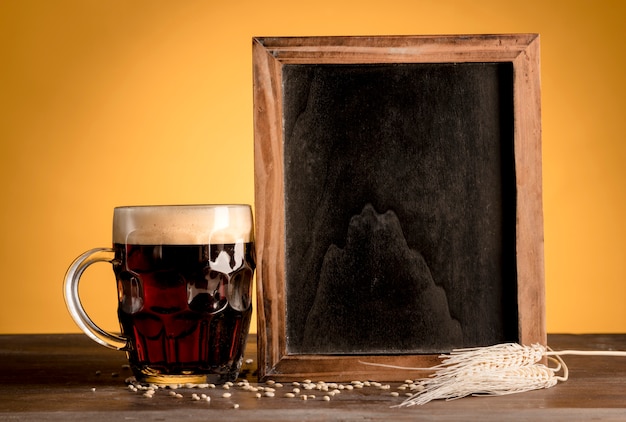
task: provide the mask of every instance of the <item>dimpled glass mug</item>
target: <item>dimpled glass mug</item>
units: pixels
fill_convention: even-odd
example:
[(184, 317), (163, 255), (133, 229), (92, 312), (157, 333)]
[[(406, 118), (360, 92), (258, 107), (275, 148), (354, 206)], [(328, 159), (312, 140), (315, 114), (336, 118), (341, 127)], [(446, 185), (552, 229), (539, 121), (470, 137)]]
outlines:
[[(249, 205), (164, 205), (156, 206), (118, 207), (113, 210), (113, 248), (91, 249), (76, 259), (66, 274), (64, 290), (67, 307), (75, 322), (91, 339), (109, 348), (126, 351), (132, 371), (139, 382), (161, 384), (202, 383), (221, 383), (236, 380), (240, 369), (252, 312), (251, 294), (253, 274), (255, 270), (252, 213)], [(110, 262), (113, 266), (118, 292), (118, 315), (122, 335), (112, 334), (98, 327), (89, 317), (82, 307), (78, 293), (78, 284), (84, 270), (95, 262)]]

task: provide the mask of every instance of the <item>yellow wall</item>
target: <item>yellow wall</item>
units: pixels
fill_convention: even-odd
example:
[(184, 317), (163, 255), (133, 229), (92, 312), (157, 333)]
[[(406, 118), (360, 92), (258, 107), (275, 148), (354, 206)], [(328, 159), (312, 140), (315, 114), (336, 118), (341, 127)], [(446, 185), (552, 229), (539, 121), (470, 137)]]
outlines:
[[(253, 150), (251, 37), (256, 36), (537, 32), (541, 34), (545, 235), (548, 331), (553, 332), (626, 332), (626, 144), (623, 133), (626, 92), (625, 1), (591, 0), (385, 0), (248, 1), (72, 0), (0, 0), (0, 171), (2, 187), (0, 214), (0, 284), (1, 288), (0, 333), (78, 332), (65, 309), (61, 288), (64, 272), (72, 259), (88, 248), (110, 245), (112, 207), (119, 205), (156, 203), (253, 202)], [(96, 322), (115, 330), (115, 293), (111, 269), (104, 264), (87, 271), (82, 298)]]

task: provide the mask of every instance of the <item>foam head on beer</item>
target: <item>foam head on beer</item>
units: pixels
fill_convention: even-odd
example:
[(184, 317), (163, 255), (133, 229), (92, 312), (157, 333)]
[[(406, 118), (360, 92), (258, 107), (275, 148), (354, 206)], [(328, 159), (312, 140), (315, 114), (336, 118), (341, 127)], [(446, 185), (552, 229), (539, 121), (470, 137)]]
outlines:
[(253, 241), (252, 220), (250, 208), (246, 205), (216, 205), (212, 206), (192, 205), (182, 205), (180, 206), (161, 206), (119, 207), (114, 209), (113, 242), (117, 244), (170, 244), (174, 245), (209, 244), (228, 244)]

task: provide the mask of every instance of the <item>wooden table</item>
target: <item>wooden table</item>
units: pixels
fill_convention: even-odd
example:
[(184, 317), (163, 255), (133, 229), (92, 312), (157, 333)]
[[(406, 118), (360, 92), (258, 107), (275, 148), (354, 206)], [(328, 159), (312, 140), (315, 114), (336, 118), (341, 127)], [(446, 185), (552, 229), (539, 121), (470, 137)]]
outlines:
[[(231, 398), (222, 398), (224, 390), (219, 387), (209, 390), (180, 390), (182, 398), (170, 397), (167, 390), (158, 390), (153, 398), (146, 398), (141, 393), (129, 391), (124, 380), (132, 374), (125, 367), (125, 354), (100, 347), (84, 335), (0, 335), (0, 420), (65, 421), (183, 421), (194, 420), (247, 421), (326, 421), (331, 420), (354, 421), (386, 420), (391, 421), (441, 421), (464, 420), (489, 421), (587, 421), (591, 420), (626, 421), (626, 358), (615, 357), (565, 356), (570, 372), (570, 380), (548, 389), (500, 397), (472, 397), (449, 402), (439, 401), (408, 408), (394, 408), (404, 397), (392, 397), (391, 391), (397, 391), (398, 383), (391, 384), (391, 390), (380, 390), (372, 387), (343, 391), (325, 402), (317, 391), (315, 399), (285, 398), (284, 394), (294, 388), (290, 383), (276, 389), (275, 397), (256, 398), (255, 394), (234, 386), (230, 390)], [(549, 343), (554, 349), (603, 350), (626, 350), (626, 335), (549, 335)], [(248, 344), (247, 357), (256, 360), (256, 339), (252, 335)], [(254, 364), (244, 365), (244, 376), (254, 382)], [(212, 401), (192, 400), (191, 394), (208, 394)]]

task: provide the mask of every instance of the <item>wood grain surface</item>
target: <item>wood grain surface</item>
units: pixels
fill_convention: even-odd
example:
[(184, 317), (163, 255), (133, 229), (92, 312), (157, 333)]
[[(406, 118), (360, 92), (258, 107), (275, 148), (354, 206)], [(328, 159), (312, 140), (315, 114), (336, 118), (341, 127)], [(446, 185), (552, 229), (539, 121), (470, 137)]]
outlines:
[[(390, 395), (403, 383), (390, 383), (389, 391), (376, 388), (345, 390), (325, 402), (320, 391), (307, 392), (317, 397), (306, 400), (283, 397), (294, 388), (289, 382), (275, 388), (275, 397), (256, 398), (254, 394), (235, 386), (230, 389), (231, 398), (221, 397), (226, 390), (220, 388), (201, 390), (179, 389), (183, 397), (178, 399), (168, 395), (169, 390), (158, 390), (152, 399), (128, 390), (124, 379), (130, 375), (123, 366), (126, 362), (124, 354), (101, 347), (82, 335), (0, 335), (0, 420), (49, 421), (101, 421), (124, 420), (151, 421), (189, 420), (252, 421), (292, 421), (296, 420), (319, 421), (372, 421), (376, 420), (411, 421), (421, 420), (436, 421), (470, 420), (485, 421), (626, 421), (626, 358), (582, 356), (564, 356), (570, 371), (570, 380), (548, 389), (500, 397), (472, 397), (448, 402), (442, 401), (432, 402), (420, 407), (394, 408), (404, 398)], [(616, 335), (549, 335), (548, 340), (553, 349), (626, 350), (626, 334)], [(246, 356), (255, 362), (244, 366), (243, 376), (254, 384), (256, 379), (256, 337), (250, 336)], [(191, 400), (193, 392), (210, 395), (211, 402)], [(330, 383), (332, 379), (316, 380)]]

